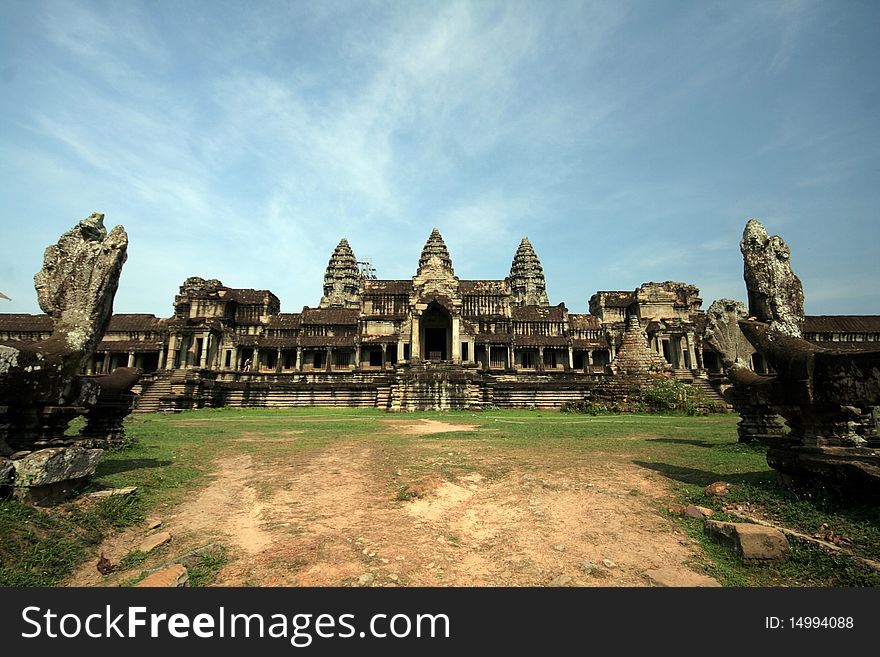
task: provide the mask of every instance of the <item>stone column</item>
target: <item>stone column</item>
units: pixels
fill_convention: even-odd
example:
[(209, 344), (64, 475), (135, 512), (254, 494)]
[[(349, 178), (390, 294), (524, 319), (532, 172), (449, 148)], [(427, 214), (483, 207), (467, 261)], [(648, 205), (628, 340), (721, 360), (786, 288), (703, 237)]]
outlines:
[(167, 352), (161, 345), (158, 350), (157, 370), (161, 370), (165, 369), (166, 364)]
[(544, 350), (543, 346), (539, 346), (538, 353), (538, 359), (537, 368), (539, 372), (545, 371), (544, 358)]
[(593, 350), (587, 350), (586, 353), (586, 364), (591, 367), (592, 367), (593, 363)]
[(297, 346), (295, 367), (296, 371), (301, 372), (303, 367), (303, 350), (301, 346)]
[(180, 360), (179, 364), (180, 368), (187, 368), (189, 361), (189, 338), (186, 334), (182, 334), (179, 339), (180, 344), (179, 348)]
[(410, 362), (419, 362), (421, 359), (420, 336), (420, 313), (416, 314), (415, 310), (412, 314), (411, 328), (410, 357)]
[(282, 352), (281, 347), (277, 348), (276, 361), (276, 367), (275, 369), (276, 373), (280, 373), (282, 370)]
[(570, 371), (574, 369), (573, 362), (573, 348), (570, 344), (567, 349), (568, 359), (568, 365), (567, 370)]
[(135, 355), (133, 351), (129, 351), (128, 354), (128, 358), (126, 367), (130, 367), (128, 368), (134, 367), (134, 361)]
[(169, 334), (167, 349), (167, 353), (165, 361), (165, 369), (173, 369), (174, 363), (174, 353), (176, 345), (177, 340), (175, 334)]
[(332, 371), (333, 349), (331, 348), (327, 348), (326, 352), (326, 356), (325, 371)]
[(382, 352), (381, 369), (384, 371), (386, 368), (386, 355), (387, 345), (383, 342), (381, 346)]
[(361, 369), (361, 345), (357, 343), (355, 351), (355, 369)]
[(260, 366), (260, 352), (258, 347), (254, 347), (253, 354), (253, 361), (251, 370), (257, 372), (255, 371), (260, 371), (261, 367)]
[(690, 352), (691, 369), (697, 370), (701, 369), (701, 359), (698, 360), (697, 355), (696, 337), (694, 333), (690, 332), (687, 334), (688, 348)]
[(506, 349), (507, 353), (507, 360), (505, 369), (511, 369), (513, 366), (513, 349), (512, 345), (508, 345)]
[(461, 354), (460, 333), (460, 317), (457, 315), (453, 315), (452, 319), (451, 336), (451, 355), (453, 364), (461, 364)]
[(207, 369), (208, 354), (210, 347), (210, 334), (204, 334), (202, 342), (202, 352), (199, 364), (200, 369)]
[(491, 355), (491, 344), (487, 343), (485, 346), (486, 358), (486, 370), (491, 369), (491, 362), (492, 364)]

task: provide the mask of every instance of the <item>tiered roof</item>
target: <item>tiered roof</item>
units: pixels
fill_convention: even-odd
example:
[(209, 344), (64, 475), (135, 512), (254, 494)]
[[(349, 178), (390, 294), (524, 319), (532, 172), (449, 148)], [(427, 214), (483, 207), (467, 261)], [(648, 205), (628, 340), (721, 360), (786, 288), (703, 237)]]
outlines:
[(356, 258), (346, 238), (342, 238), (330, 258), (324, 277), (324, 295), (321, 300), (320, 307), (324, 308), (333, 307), (352, 307), (359, 304), (359, 296), (358, 291), (361, 277), (358, 268)]
[(451, 271), (453, 270), (451, 258), (446, 245), (438, 229), (434, 227), (422, 251), (419, 262), (419, 272), (428, 264), (429, 259), (433, 256), (439, 258), (443, 265)]
[(515, 254), (510, 271), (511, 302), (516, 305), (549, 305), (544, 274), (540, 261), (528, 238), (524, 236)]

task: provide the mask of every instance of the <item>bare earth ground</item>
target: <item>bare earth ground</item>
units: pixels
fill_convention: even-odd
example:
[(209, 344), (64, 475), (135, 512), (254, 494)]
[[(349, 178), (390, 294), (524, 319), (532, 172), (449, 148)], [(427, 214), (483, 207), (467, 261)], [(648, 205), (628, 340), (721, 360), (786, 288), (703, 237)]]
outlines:
[[(162, 518), (162, 529), (175, 536), (167, 558), (216, 542), (229, 547), (233, 557), (214, 583), (223, 586), (543, 586), (547, 585), (648, 586), (644, 571), (665, 567), (686, 581), (697, 569), (688, 566), (698, 561), (697, 547), (658, 510), (672, 495), (664, 477), (610, 456), (598, 462), (573, 461), (570, 456), (527, 452), (511, 456), (476, 440), (436, 441), (445, 432), (475, 431), (479, 427), (428, 420), (381, 420), (376, 429), (387, 434), (411, 436), (418, 444), (395, 451), (378, 441), (341, 441), (310, 450), (291, 450), (289, 458), (256, 459), (245, 453), (218, 459), (212, 482)], [(89, 561), (68, 584), (75, 586), (112, 586), (139, 573), (139, 568), (102, 577)], [(137, 527), (109, 539), (101, 548), (115, 564), (149, 532)], [(433, 469), (428, 472), (401, 470), (398, 462), (408, 449), (424, 458), (426, 451)], [(472, 470), (459, 476), (440, 477), (444, 465), (468, 462)], [(285, 441), (294, 442), (300, 432), (293, 430), (273, 439), (283, 450)], [(246, 433), (236, 439), (245, 442), (265, 439)]]

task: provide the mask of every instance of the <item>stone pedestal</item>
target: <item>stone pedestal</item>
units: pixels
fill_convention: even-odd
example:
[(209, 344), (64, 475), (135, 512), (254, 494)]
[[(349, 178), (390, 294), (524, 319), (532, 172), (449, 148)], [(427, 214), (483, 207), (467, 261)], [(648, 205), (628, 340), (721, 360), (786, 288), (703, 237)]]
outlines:
[(740, 421), (737, 426), (738, 442), (749, 443), (754, 441), (769, 445), (777, 444), (784, 434), (784, 427), (782, 417), (770, 411), (766, 405), (760, 403), (741, 388), (731, 387), (724, 392), (723, 397), (741, 417)]

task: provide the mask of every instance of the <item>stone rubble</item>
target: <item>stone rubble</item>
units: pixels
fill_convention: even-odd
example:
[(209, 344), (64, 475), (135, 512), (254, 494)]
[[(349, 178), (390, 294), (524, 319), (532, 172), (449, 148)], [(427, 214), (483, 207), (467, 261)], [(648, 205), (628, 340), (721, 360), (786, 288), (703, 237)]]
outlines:
[(782, 532), (773, 528), (755, 524), (745, 523), (735, 523), (710, 520), (706, 520), (704, 527), (705, 533), (715, 540), (734, 549), (745, 563), (769, 563), (785, 561), (789, 558), (790, 548), (788, 541)]

